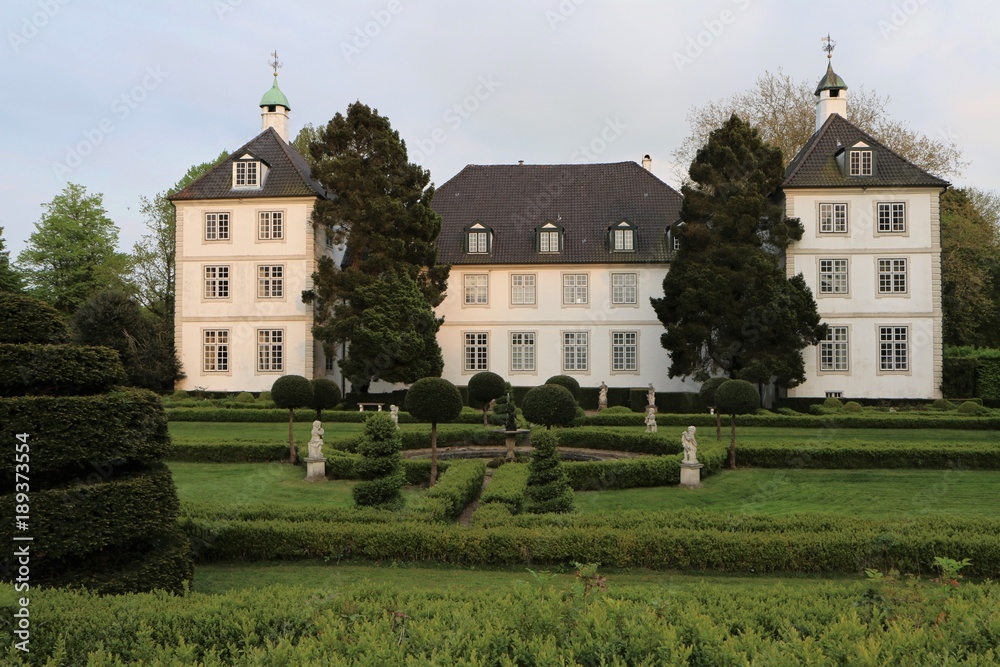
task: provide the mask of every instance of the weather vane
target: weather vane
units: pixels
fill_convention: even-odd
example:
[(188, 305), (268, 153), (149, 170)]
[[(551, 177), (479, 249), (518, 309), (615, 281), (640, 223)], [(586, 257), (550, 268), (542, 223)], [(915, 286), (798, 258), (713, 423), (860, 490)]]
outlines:
[(829, 34), (825, 37), (821, 38), (821, 40), (824, 44), (821, 49), (826, 52), (828, 59), (832, 59), (832, 53), (836, 45), (836, 43)]
[(276, 78), (278, 74), (277, 70), (283, 66), (281, 62), (278, 59), (277, 50), (270, 55), (273, 57), (273, 60), (269, 60), (268, 63), (274, 70), (274, 75)]

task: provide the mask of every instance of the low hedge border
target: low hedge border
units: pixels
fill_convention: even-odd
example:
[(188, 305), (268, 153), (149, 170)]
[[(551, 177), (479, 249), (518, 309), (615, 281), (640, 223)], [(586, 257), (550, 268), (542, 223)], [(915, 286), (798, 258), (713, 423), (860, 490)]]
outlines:
[[(175, 407), (166, 402), (165, 409), (168, 420), (182, 422), (198, 421), (213, 422), (238, 422), (283, 423), (288, 421), (288, 410), (271, 407), (258, 407), (251, 404), (234, 403), (227, 407), (202, 407), (194, 404), (189, 407)], [(338, 423), (363, 423), (373, 412), (367, 412), (335, 410), (324, 410), (322, 414), (323, 422)], [(449, 423), (470, 424), (482, 424), (482, 412), (465, 411)], [(294, 418), (296, 422), (311, 422), (315, 420), (316, 410), (301, 408), (294, 410)], [(399, 423), (428, 423), (414, 418), (408, 413), (401, 411), (398, 414)]]
[(964, 445), (943, 445), (939, 443), (870, 443), (846, 442), (841, 444), (827, 443), (742, 443), (737, 442), (737, 465), (770, 468), (878, 469), (953, 469), (1000, 470), (1000, 444), (980, 443)]
[[(910, 429), (933, 428), (964, 430), (1000, 430), (1000, 416), (960, 416), (949, 413), (915, 415), (908, 413), (880, 413), (874, 414), (788, 415), (777, 414), (757, 415), (740, 415), (735, 419), (738, 426), (813, 428), (845, 429), (856, 428), (887, 428)], [(659, 426), (679, 426), (716, 427), (716, 416), (709, 414), (659, 414), (656, 419)], [(581, 422), (581, 426), (643, 426), (645, 418), (640, 414), (616, 414), (604, 415), (587, 415)], [(723, 422), (729, 422), (729, 416), (723, 416)]]
[(125, 372), (117, 352), (110, 348), (73, 345), (0, 344), (0, 396), (45, 395), (87, 395), (103, 392), (125, 379)]
[(676, 437), (663, 433), (649, 433), (633, 430), (615, 429), (607, 427), (598, 428), (584, 426), (576, 428), (567, 428), (558, 430), (560, 447), (571, 447), (661, 455), (680, 454), (680, 430), (677, 431)]
[[(169, 448), (164, 456), (164, 460), (180, 462), (234, 463), (260, 463), (289, 460), (289, 449), (287, 444), (236, 443), (232, 444), (200, 445), (174, 444)], [(303, 456), (302, 449), (298, 447), (300, 458)]]
[[(681, 455), (668, 455), (603, 461), (568, 462), (564, 465), (572, 487), (576, 491), (664, 486), (679, 484)], [(719, 471), (726, 461), (727, 451), (723, 446), (714, 443), (701, 447), (698, 454), (699, 460), (703, 465), (701, 476), (706, 477)]]
[(494, 504), (502, 505), (507, 508), (508, 513), (519, 514), (523, 508), (529, 473), (529, 465), (521, 463), (505, 463), (494, 471), (489, 484), (484, 488), (480, 497), (480, 509), (476, 509), (476, 514), (480, 512), (482, 508)]
[(248, 505), (221, 507), (215, 504), (182, 502), (179, 516), (181, 524), (190, 519), (199, 519), (245, 521), (263, 521), (270, 520), (295, 522), (310, 521), (369, 523), (397, 523), (403, 520), (402, 515), (397, 512), (367, 507), (317, 507), (298, 512), (292, 511), (286, 506), (263, 503)]
[(424, 520), (439, 522), (456, 520), (467, 505), (477, 497), (482, 487), (487, 463), (482, 460), (458, 460), (451, 463), (444, 474), (440, 476), (436, 484), (425, 491), (412, 505), (407, 508), (406, 512)]

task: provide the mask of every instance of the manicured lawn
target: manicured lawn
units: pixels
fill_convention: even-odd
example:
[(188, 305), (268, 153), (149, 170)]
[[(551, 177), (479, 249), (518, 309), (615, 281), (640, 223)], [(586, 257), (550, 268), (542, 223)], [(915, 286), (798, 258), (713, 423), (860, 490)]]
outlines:
[[(305, 468), (281, 463), (243, 463), (237, 464), (172, 462), (168, 464), (181, 502), (209, 503), (220, 507), (263, 503), (305, 508), (334, 507), (353, 507), (351, 489), (358, 482), (341, 480), (312, 483), (304, 481)], [(404, 496), (419, 492), (414, 488), (404, 488)]]
[(1000, 471), (906, 470), (858, 470), (743, 469), (723, 472), (703, 480), (703, 489), (694, 490), (677, 487), (643, 488), (575, 493), (575, 504), (581, 513), (628, 509), (683, 510), (693, 508), (771, 515), (805, 512), (815, 512), (874, 517), (942, 515), (996, 517), (1000, 511)]
[[(263, 443), (288, 443), (288, 423), (208, 422), (170, 422), (168, 426), (172, 441), (178, 444), (208, 444)], [(358, 434), (363, 430), (364, 423), (324, 422), (325, 440)], [(310, 439), (311, 423), (295, 423), (294, 434), (296, 442), (304, 444)], [(430, 432), (430, 424), (400, 424), (401, 430), (409, 430)], [(452, 424), (441, 424), (438, 429), (468, 428), (470, 425)]]

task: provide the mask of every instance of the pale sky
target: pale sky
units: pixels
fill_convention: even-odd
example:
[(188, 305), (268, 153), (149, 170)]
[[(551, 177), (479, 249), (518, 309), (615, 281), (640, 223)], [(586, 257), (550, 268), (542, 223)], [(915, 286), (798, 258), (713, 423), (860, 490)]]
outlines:
[(639, 161), (649, 152), (656, 175), (676, 186), (670, 155), (689, 132), (685, 118), (690, 108), (747, 89), (761, 73), (782, 68), (796, 79), (820, 80), (827, 66), (820, 39), (829, 32), (837, 43), (832, 64), (850, 88), (861, 86), (891, 97), (891, 116), (932, 137), (953, 135), (970, 164), (955, 184), (1000, 190), (1000, 73), (1000, 9), (995, 3), (922, 0), (803, 2), (754, 0), (672, 1), (549, 0), (459, 1), (368, 0), (353, 2), (242, 0), (176, 0), (158, 3), (84, 0), (5, 0), (0, 8), (0, 88), (11, 98), (0, 107), (0, 195), (0, 225), (14, 257), (23, 247), (46, 203), (70, 181), (104, 194), (105, 207), (121, 230), (120, 246), (127, 251), (142, 233), (137, 198), (167, 189), (191, 166), (243, 145), (260, 131), (259, 100), (272, 83), (268, 54), (276, 49), (283, 63), (278, 82), (291, 103), (291, 136), (306, 123), (323, 124), (356, 99), (380, 110), (406, 142), (412, 159), (431, 171), (433, 183), (441, 185), (467, 164)]

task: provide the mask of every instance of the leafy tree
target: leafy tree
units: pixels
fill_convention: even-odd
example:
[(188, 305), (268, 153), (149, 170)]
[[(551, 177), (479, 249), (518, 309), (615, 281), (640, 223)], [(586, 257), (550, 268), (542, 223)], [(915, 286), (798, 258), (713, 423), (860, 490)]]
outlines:
[(756, 387), (749, 382), (742, 380), (729, 380), (720, 385), (716, 393), (716, 399), (718, 406), (718, 410), (731, 415), (731, 439), (728, 464), (730, 469), (736, 469), (735, 447), (736, 429), (736, 415), (754, 413), (760, 406), (760, 396)]
[(716, 392), (721, 385), (729, 379), (722, 377), (713, 377), (705, 381), (702, 385), (699, 391), (699, 396), (703, 403), (713, 409), (716, 415), (717, 429), (717, 441), (721, 440), (721, 416), (717, 406)]
[(580, 384), (576, 379), (568, 375), (556, 375), (549, 378), (545, 381), (545, 384), (553, 384), (562, 386), (569, 390), (575, 400), (579, 400), (580, 388)]
[(313, 157), (311, 150), (312, 143), (322, 142), (322, 136), (321, 129), (316, 127), (311, 123), (306, 123), (300, 130), (291, 143), (295, 150), (307, 160), (311, 166), (315, 166), (316, 162)]
[(553, 432), (546, 430), (531, 434), (531, 440), (533, 451), (529, 466), (529, 473), (525, 495), (524, 510), (529, 513), (573, 512), (573, 491), (569, 483), (567, 475), (561, 464), (557, 448), (559, 440)]
[(119, 230), (106, 214), (101, 194), (89, 195), (84, 186), (69, 184), (49, 204), (43, 204), (45, 211), (30, 237), (28, 245), (19, 255), (18, 263), (27, 280), (30, 292), (53, 305), (62, 312), (71, 313), (92, 296), (103, 289), (121, 284), (128, 262), (127, 257), (115, 250)]
[(280, 377), (273, 383), (271, 391), (271, 399), (278, 408), (285, 408), (289, 410), (289, 441), (290, 459), (292, 464), (297, 463), (297, 453), (295, 448), (293, 431), (294, 425), (294, 409), (302, 407), (313, 407), (313, 387), (308, 379), (299, 375), (288, 375)]
[(427, 377), (416, 381), (407, 392), (405, 400), (405, 410), (418, 419), (431, 422), (431, 440), (432, 458), (430, 478), (430, 487), (436, 483), (437, 475), (437, 423), (451, 421), (461, 414), (463, 406), (461, 392), (449, 381), (439, 377)]
[(49, 304), (27, 295), (0, 291), (0, 343), (9, 344), (55, 344), (68, 342), (69, 332), (64, 316)]
[(325, 409), (331, 409), (340, 403), (342, 396), (341, 391), (336, 383), (326, 378), (316, 378), (311, 381), (313, 392), (313, 398), (311, 407), (316, 410), (316, 420), (322, 420), (322, 411)]
[(422, 295), (416, 282), (406, 273), (385, 273), (374, 281), (358, 287), (352, 297), (353, 308), (342, 310), (341, 316), (313, 328), (319, 338), (326, 340), (350, 340), (345, 357), (338, 362), (342, 371), (355, 387), (366, 389), (371, 381), (380, 379), (392, 383), (411, 383), (422, 377), (439, 376), (444, 368), (443, 359), (436, 335), (441, 323)]
[(355, 468), (359, 478), (363, 480), (351, 490), (356, 505), (393, 510), (401, 509), (403, 502), (401, 489), (405, 481), (401, 455), (402, 441), (395, 424), (389, 415), (383, 412), (377, 412), (370, 415), (366, 420), (362, 436), (358, 445), (358, 450), (362, 457)]
[(15, 267), (11, 265), (9, 257), (9, 252), (6, 248), (6, 243), (3, 237), (3, 227), (0, 227), (0, 292), (20, 292), (23, 287), (23, 281), (21, 276)]
[(541, 386), (533, 388), (526, 393), (522, 402), (522, 410), (525, 418), (531, 423), (545, 425), (549, 430), (553, 425), (562, 426), (569, 425), (576, 416), (576, 402), (571, 392), (562, 385), (554, 384), (546, 384)]
[(469, 379), (467, 388), (470, 402), (480, 403), (483, 411), (483, 425), (488, 427), (488, 412), (491, 401), (498, 399), (506, 393), (508, 385), (502, 377), (495, 373), (484, 371), (475, 374)]
[(689, 169), (693, 184), (682, 187), (684, 198), (678, 230), (684, 240), (663, 283), (664, 297), (650, 300), (666, 330), (660, 342), (671, 354), (670, 378), (692, 376), (701, 382), (717, 372), (759, 383), (775, 382), (779, 387), (794, 387), (805, 380), (802, 349), (826, 335), (814, 299), (801, 274), (787, 279), (778, 259), (791, 242), (801, 238), (803, 230), (798, 219), (785, 218), (782, 206), (771, 197), (783, 179), (781, 151), (763, 143), (757, 131), (735, 115), (712, 134)]
[[(815, 89), (818, 79), (797, 81), (780, 69), (776, 73), (766, 72), (759, 77), (752, 88), (689, 110), (687, 118), (692, 133), (672, 155), (676, 164), (685, 165), (690, 163), (713, 129), (721, 125), (735, 113), (759, 130), (762, 140), (780, 149), (786, 161), (790, 161), (815, 131)], [(848, 120), (924, 170), (942, 176), (958, 176), (965, 165), (961, 151), (952, 138), (934, 139), (913, 130), (904, 123), (888, 118), (887, 109), (891, 98), (857, 86), (851, 86), (848, 99)]]
[(154, 390), (172, 389), (176, 381), (181, 378), (180, 365), (173, 350), (172, 335), (168, 338), (142, 310), (138, 303), (120, 288), (112, 288), (94, 295), (78, 309), (73, 318), (73, 324), (78, 342), (84, 345), (105, 346), (117, 350), (126, 370), (126, 384)]
[(1000, 346), (1000, 228), (996, 225), (999, 199), (995, 194), (957, 189), (945, 191), (941, 197), (942, 286), (943, 332), (944, 343), (949, 345)]
[[(317, 202), (313, 211), (313, 223), (326, 229), (334, 243), (347, 243), (347, 256), (341, 268), (327, 258), (321, 259), (314, 277), (315, 290), (302, 296), (308, 301), (315, 301), (316, 335), (331, 349), (342, 343), (353, 343), (360, 329), (337, 325), (342, 321), (357, 322), (365, 307), (358, 293), (387, 274), (406, 275), (415, 282), (428, 307), (434, 307), (442, 301), (450, 266), (437, 264), (436, 240), (441, 228), (441, 218), (430, 208), (433, 195), (429, 172), (408, 161), (405, 145), (387, 119), (359, 101), (349, 105), (346, 115), (338, 114), (320, 131), (319, 140), (310, 144), (313, 175), (332, 196)], [(375, 359), (362, 359), (362, 354), (379, 356), (375, 350), (355, 350), (355, 369), (382, 367)], [(351, 381), (357, 388), (366, 392), (369, 380), (356, 372)], [(411, 357), (398, 362), (421, 364), (423, 359)], [(408, 375), (434, 374), (426, 371), (412, 371)], [(433, 332), (424, 332), (429, 340)]]

